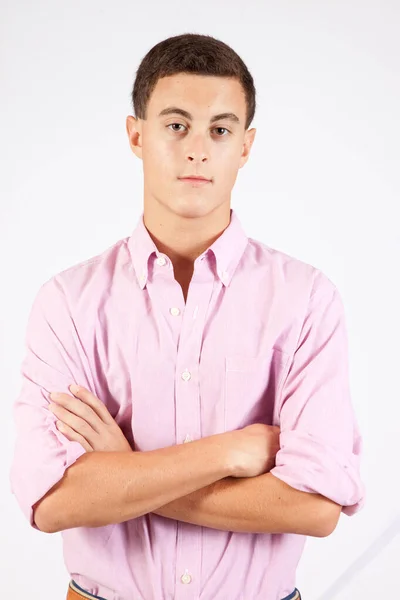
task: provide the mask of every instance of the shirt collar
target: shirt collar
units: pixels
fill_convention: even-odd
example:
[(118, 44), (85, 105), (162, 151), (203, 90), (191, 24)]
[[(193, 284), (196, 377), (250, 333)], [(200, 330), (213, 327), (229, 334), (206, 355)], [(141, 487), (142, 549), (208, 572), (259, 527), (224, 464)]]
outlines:
[[(195, 259), (195, 264), (212, 253), (215, 257), (217, 274), (220, 279), (225, 286), (229, 285), (231, 281), (235, 270), (243, 254), (248, 242), (248, 238), (235, 211), (231, 207), (230, 212), (231, 216), (229, 225), (205, 252)], [(139, 285), (143, 289), (147, 283), (148, 273), (149, 259), (155, 261), (162, 257), (166, 259), (169, 264), (170, 268), (173, 268), (169, 259), (165, 254), (159, 252), (147, 229), (144, 224), (144, 213), (142, 212), (136, 226), (128, 240), (128, 245), (131, 256), (132, 262)]]

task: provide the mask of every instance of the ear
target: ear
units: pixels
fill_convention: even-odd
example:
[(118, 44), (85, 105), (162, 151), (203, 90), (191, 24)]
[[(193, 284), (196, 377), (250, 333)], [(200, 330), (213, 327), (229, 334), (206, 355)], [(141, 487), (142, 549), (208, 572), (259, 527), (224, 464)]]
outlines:
[(128, 115), (126, 119), (126, 127), (129, 143), (132, 151), (137, 157), (142, 159), (142, 141), (141, 124), (140, 119), (136, 119), (133, 115)]
[(252, 145), (253, 144), (256, 132), (256, 128), (252, 128), (252, 129), (246, 131), (244, 139), (242, 152), (240, 160), (239, 167), (240, 168), (246, 163), (249, 157)]

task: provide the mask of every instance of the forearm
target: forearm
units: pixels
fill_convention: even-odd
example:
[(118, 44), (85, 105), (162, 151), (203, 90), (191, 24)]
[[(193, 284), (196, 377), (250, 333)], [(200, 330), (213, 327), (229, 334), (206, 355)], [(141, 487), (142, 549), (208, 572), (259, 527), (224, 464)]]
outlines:
[(64, 476), (35, 506), (34, 518), (38, 527), (44, 531), (51, 532), (82, 526), (95, 527), (121, 522), (141, 516), (192, 492), (205, 487), (231, 474), (228, 455), (221, 436), (215, 435), (187, 444), (182, 444), (147, 452), (93, 452), (84, 454), (66, 470)]
[(319, 495), (296, 490), (269, 473), (257, 477), (247, 478), (228, 477), (176, 500), (154, 511), (158, 515), (202, 526), (228, 531), (266, 533), (292, 533), (320, 537), (329, 536), (332, 519), (332, 501)]

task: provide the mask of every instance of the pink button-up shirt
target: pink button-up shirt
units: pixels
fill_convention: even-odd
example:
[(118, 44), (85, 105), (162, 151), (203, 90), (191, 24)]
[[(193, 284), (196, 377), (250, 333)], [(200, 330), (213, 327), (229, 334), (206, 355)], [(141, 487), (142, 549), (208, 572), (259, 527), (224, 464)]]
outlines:
[[(33, 528), (33, 506), (86, 450), (77, 442), (70, 442), (55, 426), (56, 417), (47, 409), (50, 391), (70, 393), (68, 386), (73, 382), (88, 388), (103, 401), (135, 450), (150, 451), (261, 422), (281, 427), (280, 447), (272, 474), (296, 489), (325, 496), (343, 506), (342, 512), (351, 516), (364, 505), (364, 487), (360, 477), (361, 440), (349, 393), (347, 338), (342, 301), (334, 284), (318, 269), (246, 236), (235, 210), (231, 210), (231, 223), (211, 246), (196, 259), (186, 303), (169, 258), (158, 250), (143, 223), (143, 213), (131, 236), (120, 240), (97, 256), (58, 273), (40, 287), (28, 320), (25, 357), (21, 369), (23, 383), (13, 409), (17, 434), (15, 453), (10, 475), (12, 491)], [(173, 520), (150, 513), (133, 520), (96, 528), (82, 527), (63, 530), (64, 558), (72, 579), (89, 592), (111, 600), (279, 600), (294, 591), (296, 569), (307, 537), (302, 535), (222, 531)]]

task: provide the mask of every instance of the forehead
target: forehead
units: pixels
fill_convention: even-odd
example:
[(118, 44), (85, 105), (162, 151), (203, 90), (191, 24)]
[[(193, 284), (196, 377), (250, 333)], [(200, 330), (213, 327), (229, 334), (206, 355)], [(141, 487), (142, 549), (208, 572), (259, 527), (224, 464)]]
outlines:
[(148, 117), (156, 117), (161, 111), (169, 106), (177, 106), (191, 113), (194, 118), (207, 118), (215, 113), (232, 112), (238, 115), (240, 121), (244, 122), (246, 110), (246, 103), (243, 87), (237, 79), (213, 76), (206, 76), (182, 73), (159, 79), (151, 95), (148, 105)]

